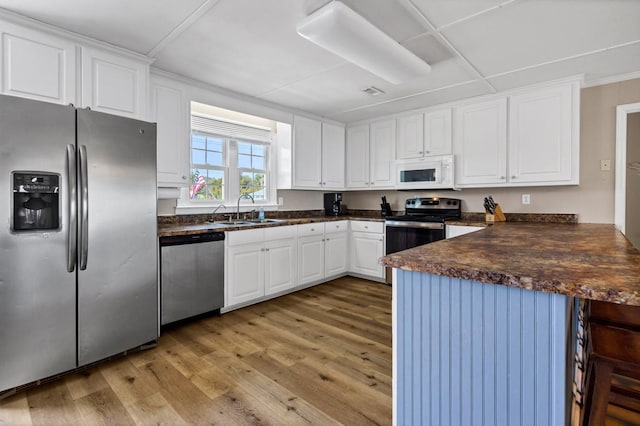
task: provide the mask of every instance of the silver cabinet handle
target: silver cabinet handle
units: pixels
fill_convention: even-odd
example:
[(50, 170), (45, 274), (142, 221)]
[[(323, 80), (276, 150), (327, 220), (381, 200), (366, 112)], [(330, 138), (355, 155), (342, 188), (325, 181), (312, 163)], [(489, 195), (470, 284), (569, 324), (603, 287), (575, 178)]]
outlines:
[(264, 250), (268, 252), (268, 251), (271, 249), (267, 248)]
[(76, 246), (77, 248), (77, 198), (76, 153), (75, 145), (69, 144), (67, 147), (67, 168), (68, 190), (68, 204), (69, 210), (68, 217), (67, 262), (67, 271), (72, 273), (75, 269), (77, 253)]
[(512, 174), (511, 179), (517, 179), (517, 176), (513, 175)]
[(330, 241), (330, 239), (328, 238), (326, 238), (325, 241)]
[(88, 198), (88, 181), (87, 156), (86, 145), (81, 145), (79, 151), (80, 183), (80, 233), (79, 237), (80, 251), (80, 261), (79, 266), (80, 270), (85, 270), (87, 266), (88, 256), (88, 242), (89, 238), (88, 233), (88, 217), (89, 213)]
[(500, 179), (503, 180), (505, 179), (505, 176), (500, 176)]
[(184, 180), (188, 179), (187, 178), (187, 176), (183, 175), (182, 178)]

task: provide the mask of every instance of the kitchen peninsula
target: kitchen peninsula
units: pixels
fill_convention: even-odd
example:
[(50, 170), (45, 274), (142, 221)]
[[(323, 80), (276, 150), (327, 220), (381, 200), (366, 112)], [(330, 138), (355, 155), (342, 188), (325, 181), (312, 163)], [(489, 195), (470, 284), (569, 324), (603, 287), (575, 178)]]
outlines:
[(569, 424), (575, 328), (573, 312), (575, 297), (640, 306), (640, 254), (613, 225), (573, 224), (501, 223), (490, 226), (484, 230), (382, 257), (383, 264), (394, 268), (393, 308), (394, 322), (394, 413), (396, 424), (446, 425), (453, 424), (477, 425), (488, 424), (506, 425)]

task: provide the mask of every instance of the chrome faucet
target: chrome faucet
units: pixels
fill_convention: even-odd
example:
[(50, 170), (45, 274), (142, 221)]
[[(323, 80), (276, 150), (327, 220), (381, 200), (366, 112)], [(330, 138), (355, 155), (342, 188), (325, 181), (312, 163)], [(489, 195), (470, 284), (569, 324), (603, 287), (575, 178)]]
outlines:
[(215, 208), (211, 214), (209, 221), (210, 222), (214, 222), (216, 213), (220, 208), (225, 207), (225, 208), (227, 207), (223, 204), (220, 204)]
[(247, 198), (251, 200), (253, 204), (255, 203), (254, 199), (251, 195), (247, 194), (243, 194), (239, 196), (237, 203), (237, 211), (236, 220), (240, 220), (240, 209), (239, 211), (240, 205), (240, 200), (244, 198)]

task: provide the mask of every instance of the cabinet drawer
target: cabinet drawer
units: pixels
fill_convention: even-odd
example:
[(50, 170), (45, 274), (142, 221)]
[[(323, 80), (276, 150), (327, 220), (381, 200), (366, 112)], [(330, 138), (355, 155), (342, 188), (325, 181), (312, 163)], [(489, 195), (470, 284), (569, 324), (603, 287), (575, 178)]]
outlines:
[(264, 229), (264, 237), (266, 241), (282, 239), (291, 238), (295, 238), (296, 234), (296, 226), (277, 226)]
[(360, 221), (351, 221), (351, 227), (352, 231), (359, 232), (382, 233), (384, 232), (384, 222)]
[(348, 230), (348, 221), (344, 220), (343, 221), (327, 222), (325, 222), (325, 233), (339, 232), (343, 232)]
[(251, 230), (229, 231), (226, 234), (227, 246), (233, 246), (252, 243), (259, 243), (263, 242), (265, 238), (264, 229), (255, 229)]
[(309, 224), (298, 225), (298, 236), (320, 235), (324, 234), (324, 223), (313, 223)]

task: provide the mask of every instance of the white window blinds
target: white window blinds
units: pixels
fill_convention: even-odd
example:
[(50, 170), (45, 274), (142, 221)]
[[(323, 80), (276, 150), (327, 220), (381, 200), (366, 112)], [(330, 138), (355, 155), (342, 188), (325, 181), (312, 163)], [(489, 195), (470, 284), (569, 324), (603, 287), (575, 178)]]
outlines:
[(265, 128), (255, 127), (229, 122), (223, 121), (200, 115), (191, 114), (191, 124), (192, 130), (223, 136), (233, 139), (248, 140), (269, 143), (272, 141), (272, 134), (270, 130)]

